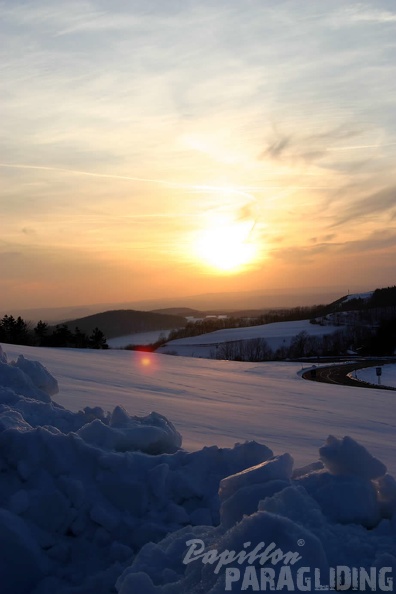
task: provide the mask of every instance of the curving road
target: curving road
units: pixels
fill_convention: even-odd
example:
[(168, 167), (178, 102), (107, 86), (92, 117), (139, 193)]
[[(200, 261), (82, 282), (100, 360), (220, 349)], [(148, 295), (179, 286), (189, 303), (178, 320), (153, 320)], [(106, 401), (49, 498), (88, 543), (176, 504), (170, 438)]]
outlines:
[(347, 363), (340, 365), (334, 364), (330, 366), (316, 367), (313, 374), (312, 370), (308, 370), (302, 374), (302, 377), (307, 380), (335, 384), (376, 389), (396, 390), (396, 388), (373, 384), (368, 383), (348, 377), (348, 374), (356, 370), (368, 367), (377, 366), (381, 366), (387, 363), (395, 363), (395, 359), (391, 359), (387, 360), (383, 359), (365, 359), (367, 360), (356, 361), (352, 363)]

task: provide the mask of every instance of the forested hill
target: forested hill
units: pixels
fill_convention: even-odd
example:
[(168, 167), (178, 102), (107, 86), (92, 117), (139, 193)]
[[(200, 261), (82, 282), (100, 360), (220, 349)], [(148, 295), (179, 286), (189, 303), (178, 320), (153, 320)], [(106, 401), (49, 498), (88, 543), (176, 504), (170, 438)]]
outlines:
[(99, 328), (107, 338), (111, 338), (136, 333), (170, 329), (184, 327), (186, 323), (186, 319), (181, 316), (169, 315), (133, 310), (112, 310), (64, 322), (72, 332), (76, 326), (80, 331), (89, 334), (96, 328)]

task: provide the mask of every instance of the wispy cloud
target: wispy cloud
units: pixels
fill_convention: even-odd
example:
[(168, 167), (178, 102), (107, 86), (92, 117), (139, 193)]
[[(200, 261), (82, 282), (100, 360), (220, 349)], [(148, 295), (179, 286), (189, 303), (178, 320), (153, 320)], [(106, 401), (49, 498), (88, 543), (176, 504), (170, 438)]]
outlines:
[(56, 4), (48, 2), (37, 3), (33, 5), (5, 4), (2, 12), (4, 20), (14, 26), (44, 29), (51, 31), (53, 35), (64, 35), (85, 32), (95, 32), (127, 30), (140, 24), (142, 19), (135, 13), (110, 10), (99, 9), (94, 2), (77, 2), (73, 0), (64, 4)]
[(325, 150), (330, 151), (351, 151), (358, 150), (371, 149), (384, 148), (392, 146), (396, 146), (396, 142), (390, 142), (392, 143), (374, 144), (357, 145), (345, 146), (333, 147), (329, 147)]
[(343, 13), (350, 22), (359, 23), (384, 24), (396, 24), (396, 12), (394, 11), (377, 8), (374, 3), (371, 7), (369, 4), (362, 3), (358, 3), (344, 9)]
[(63, 173), (68, 175), (85, 176), (97, 178), (102, 178), (138, 182), (143, 182), (152, 184), (156, 184), (182, 188), (186, 189), (192, 187), (189, 185), (185, 185), (170, 181), (153, 178), (136, 177), (125, 175), (120, 175), (108, 173), (104, 174), (103, 173), (69, 169), (57, 167), (35, 165), (6, 163), (0, 163), (0, 167), (12, 169), (21, 169), (43, 171)]
[(396, 214), (396, 185), (373, 193), (352, 202), (344, 203), (339, 213), (335, 216), (335, 220), (332, 226), (338, 226), (343, 225), (352, 221), (359, 222), (360, 219), (377, 215), (387, 215), (389, 220)]
[(364, 255), (368, 253), (373, 255), (386, 252), (389, 257), (396, 256), (396, 230), (385, 227), (373, 232), (359, 239), (353, 239), (345, 242), (339, 246), (339, 250), (345, 253), (351, 254)]

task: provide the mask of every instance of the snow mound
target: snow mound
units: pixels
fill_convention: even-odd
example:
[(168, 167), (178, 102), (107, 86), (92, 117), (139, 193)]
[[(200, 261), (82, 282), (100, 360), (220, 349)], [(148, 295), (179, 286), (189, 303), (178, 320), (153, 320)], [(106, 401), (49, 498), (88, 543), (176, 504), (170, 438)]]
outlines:
[(23, 359), (10, 363), (0, 351), (0, 563), (1, 591), (17, 594), (188, 594), (215, 594), (259, 589), (262, 583), (269, 589), (296, 589), (317, 570), (326, 584), (332, 567), (349, 566), (378, 574), (378, 591), (392, 572), (396, 572), (396, 483), (384, 466), (350, 437), (339, 440), (331, 436), (320, 451), (321, 460), (293, 471), (293, 458), (287, 453), (275, 456), (267, 446), (251, 441), (226, 450), (213, 446), (191, 453), (181, 450), (181, 437), (170, 421), (156, 412), (142, 418), (131, 416), (119, 406), (111, 414), (96, 406), (73, 414), (51, 400), (57, 381), (40, 364)]
[(4, 353), (0, 353), (0, 386), (5, 386), (11, 389), (17, 393), (36, 400), (44, 402), (50, 402), (50, 396), (58, 392), (57, 382), (41, 364), (37, 362), (27, 361), (23, 356), (19, 356), (16, 362), (7, 363), (7, 359)]
[(123, 408), (118, 406), (114, 410), (107, 425), (100, 419), (96, 419), (80, 428), (77, 433), (85, 442), (104, 449), (122, 452), (137, 450), (151, 454), (160, 454), (166, 452), (173, 452), (180, 448), (182, 441), (181, 435), (177, 432), (172, 424), (163, 416), (154, 412), (143, 418), (129, 416)]

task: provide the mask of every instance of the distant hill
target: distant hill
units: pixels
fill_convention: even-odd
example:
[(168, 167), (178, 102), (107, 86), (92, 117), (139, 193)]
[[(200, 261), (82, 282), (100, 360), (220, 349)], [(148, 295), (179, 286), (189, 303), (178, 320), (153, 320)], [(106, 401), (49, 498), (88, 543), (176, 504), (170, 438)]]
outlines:
[(396, 286), (391, 286), (393, 287), (378, 288), (373, 291), (362, 293), (358, 293), (346, 295), (326, 306), (328, 312), (359, 310), (368, 310), (378, 308), (396, 308)]
[(152, 311), (149, 313), (155, 313), (165, 315), (173, 315), (185, 317), (189, 316), (194, 317), (200, 317), (205, 314), (201, 311), (187, 307), (171, 307), (167, 308), (150, 310)]
[(224, 316), (236, 318), (251, 318), (258, 317), (266, 313), (271, 310), (265, 309), (245, 309), (236, 311), (227, 309), (212, 309), (204, 311), (185, 307), (175, 307), (173, 308), (156, 309), (151, 312), (156, 313), (178, 315), (185, 317), (202, 318), (213, 316)]
[(114, 338), (120, 336), (137, 333), (178, 328), (185, 326), (186, 322), (185, 318), (181, 316), (163, 314), (133, 310), (112, 310), (72, 320), (68, 320), (66, 324), (72, 332), (77, 326), (83, 333), (90, 334), (97, 327), (105, 334), (106, 338)]

